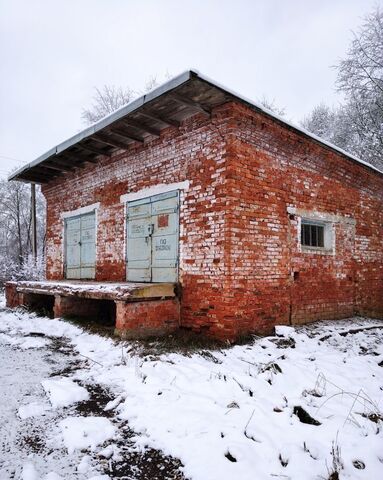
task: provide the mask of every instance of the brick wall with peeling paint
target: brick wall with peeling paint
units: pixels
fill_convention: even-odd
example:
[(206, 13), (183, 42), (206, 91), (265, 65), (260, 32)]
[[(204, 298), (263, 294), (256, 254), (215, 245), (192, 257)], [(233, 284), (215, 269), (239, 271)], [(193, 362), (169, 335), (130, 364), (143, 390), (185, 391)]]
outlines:
[[(60, 213), (98, 202), (97, 255), (96, 280), (125, 281), (125, 238), (124, 206), (120, 202), (120, 195), (163, 183), (190, 181), (190, 188), (181, 194), (180, 217), (180, 253), (181, 321), (182, 325), (223, 338), (230, 338), (249, 332), (269, 332), (275, 324), (302, 323), (316, 319), (345, 317), (356, 313), (383, 316), (383, 177), (323, 147), (241, 104), (228, 104), (213, 111), (211, 120), (197, 115), (183, 124), (179, 129), (169, 128), (160, 137), (144, 145), (133, 147), (49, 183), (43, 190), (47, 200), (47, 274), (50, 279), (63, 279), (63, 223)], [(333, 255), (301, 252), (298, 238), (300, 214), (305, 211), (323, 213), (333, 218), (335, 246)]]
[(125, 281), (125, 231), (124, 206), (120, 201), (120, 195), (141, 190), (146, 187), (189, 180), (190, 185), (187, 191), (181, 191), (180, 206), (180, 281), (182, 285), (182, 320), (184, 325), (200, 330), (220, 320), (219, 310), (221, 294), (225, 280), (225, 220), (226, 198), (225, 194), (227, 107), (221, 107), (215, 111), (211, 121), (202, 116), (198, 115), (187, 121), (179, 129), (171, 128), (164, 131), (160, 137), (143, 146), (132, 147), (127, 151), (119, 151), (110, 158), (101, 159), (98, 163), (68, 174), (51, 182), (42, 189), (47, 200), (47, 278), (56, 280), (64, 277), (63, 251), (64, 239), (64, 223), (60, 216), (62, 212), (75, 210), (80, 207), (100, 202), (97, 212), (96, 281)]
[[(383, 317), (383, 177), (315, 143), (242, 105), (235, 105), (232, 117), (230, 139), (228, 143), (227, 184), (229, 203), (227, 225), (231, 247), (230, 273), (232, 293), (233, 319), (242, 331), (270, 331), (270, 327), (276, 323), (305, 323), (312, 320), (342, 318), (357, 314)], [(308, 216), (328, 219), (334, 230), (334, 248), (332, 252), (302, 251), (299, 236), (300, 219)]]

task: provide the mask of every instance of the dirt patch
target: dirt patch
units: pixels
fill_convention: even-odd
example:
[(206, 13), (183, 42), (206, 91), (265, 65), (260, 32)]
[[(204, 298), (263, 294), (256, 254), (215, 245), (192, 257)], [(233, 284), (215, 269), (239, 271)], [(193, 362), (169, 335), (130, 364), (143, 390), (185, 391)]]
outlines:
[(225, 457), (231, 462), (233, 463), (237, 462), (237, 460), (229, 451), (225, 453)]
[(295, 348), (296, 343), (294, 339), (292, 338), (285, 338), (275, 337), (271, 337), (270, 340), (271, 341), (279, 348), (283, 349), (288, 348)]
[(206, 351), (202, 351), (198, 353), (206, 360), (211, 361), (216, 364), (222, 364), (222, 361), (220, 360), (211, 353), (212, 352)]
[(45, 450), (45, 443), (43, 439), (36, 433), (32, 433), (24, 436), (20, 438), (18, 442), (19, 446), (31, 453), (40, 453)]
[(80, 384), (89, 391), (90, 399), (77, 403), (75, 407), (76, 412), (81, 416), (94, 416), (113, 417), (114, 415), (113, 410), (104, 411), (104, 409), (107, 404), (114, 399), (108, 390), (97, 384)]
[(145, 480), (187, 480), (181, 470), (183, 466), (179, 460), (170, 456), (164, 455), (161, 451), (150, 448), (142, 452), (135, 451), (134, 447), (134, 443), (131, 439), (135, 434), (126, 423), (125, 425), (119, 428), (122, 436), (117, 445), (120, 451), (119, 460), (107, 460), (104, 467), (105, 473), (114, 479)]
[(354, 467), (357, 469), (361, 470), (365, 469), (365, 463), (363, 461), (359, 460), (355, 460), (352, 462)]
[(84, 362), (79, 360), (74, 360), (69, 363), (66, 367), (62, 368), (63, 369), (56, 370), (50, 374), (50, 377), (59, 376), (69, 376), (73, 375), (74, 372), (84, 367)]
[(88, 332), (93, 334), (97, 334), (104, 337), (107, 337), (118, 340), (119, 336), (118, 338), (114, 333), (115, 329), (115, 321), (106, 321), (104, 316), (99, 317), (95, 316), (90, 319), (82, 317), (73, 316), (69, 316), (61, 320), (66, 321)]
[(275, 374), (282, 373), (282, 370), (280, 366), (275, 362), (271, 362), (265, 365), (260, 368), (260, 372), (265, 373), (263, 372), (269, 371)]
[[(163, 355), (170, 353), (180, 353), (184, 355), (191, 355), (195, 353), (200, 353), (204, 356), (209, 356), (208, 350), (220, 350), (232, 346), (232, 344), (222, 342), (191, 331), (187, 329), (181, 329), (169, 335), (138, 340), (128, 343), (131, 352), (142, 357), (147, 357), (151, 359), (156, 359)], [(214, 360), (210, 357), (209, 360)]]
[(24, 337), (35, 337), (42, 338), (47, 336), (44, 333), (40, 332), (30, 332), (26, 334), (24, 334)]
[(46, 336), (51, 340), (51, 345), (50, 343), (49, 348), (53, 351), (62, 354), (66, 356), (70, 356), (75, 355), (74, 349), (70, 343), (69, 339), (63, 338), (64, 337), (60, 337)]
[(365, 418), (369, 419), (372, 422), (378, 424), (379, 422), (383, 422), (383, 415), (379, 413), (362, 413), (361, 415)]
[(295, 414), (299, 419), (302, 423), (318, 426), (322, 424), (311, 416), (307, 411), (300, 406), (294, 406), (293, 410), (293, 414)]

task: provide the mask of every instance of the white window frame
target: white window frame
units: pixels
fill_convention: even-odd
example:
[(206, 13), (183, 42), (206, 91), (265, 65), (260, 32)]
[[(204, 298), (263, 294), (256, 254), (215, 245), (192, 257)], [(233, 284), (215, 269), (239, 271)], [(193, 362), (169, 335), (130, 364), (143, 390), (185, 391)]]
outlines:
[[(350, 223), (355, 225), (355, 220), (351, 218), (320, 211), (298, 208), (292, 205), (287, 205), (287, 212), (296, 223), (296, 239), (298, 252), (310, 254), (329, 255), (335, 255), (336, 251), (336, 224), (340, 222)], [(302, 245), (301, 240), (301, 234), (302, 222), (305, 222), (324, 226), (324, 247), (313, 247)]]
[[(335, 230), (333, 222), (326, 221), (312, 217), (309, 218), (305, 217), (299, 217), (298, 239), (301, 251), (306, 252), (322, 253), (333, 254), (335, 250)], [(323, 234), (324, 246), (314, 246), (304, 245), (302, 242), (302, 238), (301, 233), (303, 224), (320, 226), (324, 229)]]

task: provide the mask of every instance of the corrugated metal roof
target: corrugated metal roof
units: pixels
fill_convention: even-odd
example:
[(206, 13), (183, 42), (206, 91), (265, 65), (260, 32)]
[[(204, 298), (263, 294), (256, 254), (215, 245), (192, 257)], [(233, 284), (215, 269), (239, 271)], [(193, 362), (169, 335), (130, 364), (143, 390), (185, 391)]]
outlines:
[(315, 135), (287, 121), (273, 112), (266, 109), (261, 105), (216, 82), (196, 71), (189, 70), (172, 79), (150, 92), (124, 106), (113, 113), (54, 147), (33, 161), (27, 164), (9, 176), (9, 180), (18, 180), (39, 183), (46, 183), (56, 176), (81, 165), (86, 162), (96, 162), (97, 155), (110, 155), (114, 149), (128, 147), (131, 142), (143, 141), (170, 125), (177, 125), (184, 119), (196, 113), (196, 111), (208, 112), (216, 106), (231, 100), (238, 100), (263, 113), (280, 123), (314, 140), (318, 143), (372, 170), (383, 174), (381, 170)]

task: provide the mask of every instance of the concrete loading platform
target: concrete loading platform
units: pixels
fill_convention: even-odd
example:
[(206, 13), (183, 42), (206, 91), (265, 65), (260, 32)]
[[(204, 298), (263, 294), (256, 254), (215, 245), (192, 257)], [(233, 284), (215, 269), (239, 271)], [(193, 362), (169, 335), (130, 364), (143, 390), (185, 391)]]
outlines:
[(89, 319), (93, 317), (106, 316), (115, 322), (115, 330), (117, 334), (127, 338), (136, 338), (167, 334), (179, 328), (180, 314), (179, 302), (176, 292), (177, 283), (139, 283), (131, 282), (117, 283), (73, 281), (20, 281), (6, 283), (6, 305), (11, 308), (22, 306), (35, 310), (43, 310), (55, 317), (84, 317)]

